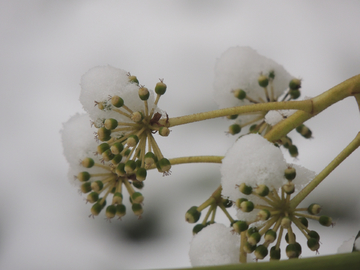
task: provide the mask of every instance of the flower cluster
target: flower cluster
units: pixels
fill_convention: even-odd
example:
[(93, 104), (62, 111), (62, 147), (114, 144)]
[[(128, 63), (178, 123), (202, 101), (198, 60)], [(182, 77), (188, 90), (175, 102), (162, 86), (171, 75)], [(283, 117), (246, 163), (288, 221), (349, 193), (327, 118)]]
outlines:
[[(91, 210), (93, 216), (98, 215), (107, 203), (108, 194), (113, 194), (111, 203), (106, 208), (106, 216), (109, 220), (115, 216), (120, 218), (126, 214), (126, 208), (123, 202), (123, 188), (125, 187), (130, 196), (130, 200), (134, 214), (140, 216), (143, 211), (142, 205), (144, 198), (142, 194), (134, 189), (142, 189), (147, 175), (147, 170), (155, 167), (165, 175), (169, 173), (171, 166), (169, 160), (164, 157), (153, 135), (158, 132), (162, 136), (168, 136), (170, 131), (166, 125), (166, 117), (157, 107), (159, 99), (166, 92), (166, 86), (161, 79), (155, 86), (156, 97), (155, 101), (153, 92), (140, 85), (136, 77), (122, 70), (107, 66), (93, 68), (82, 76), (80, 101), (88, 115), (76, 115), (64, 124), (62, 135), (65, 155), (70, 165), (70, 175), (74, 175), (80, 186), (80, 191), (87, 194), (87, 202), (93, 203)], [(88, 122), (89, 115), (91, 119), (91, 127)], [(164, 124), (159, 124), (162, 117)]]

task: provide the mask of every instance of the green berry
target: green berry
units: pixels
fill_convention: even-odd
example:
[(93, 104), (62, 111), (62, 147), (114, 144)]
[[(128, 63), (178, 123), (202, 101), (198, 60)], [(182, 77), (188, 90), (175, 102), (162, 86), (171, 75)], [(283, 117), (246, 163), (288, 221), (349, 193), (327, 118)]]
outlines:
[(322, 208), (319, 204), (314, 203), (310, 205), (307, 209), (308, 213), (313, 214), (311, 215), (316, 215), (320, 213)]
[(244, 90), (240, 89), (236, 90), (234, 90), (234, 93), (233, 91), (235, 97), (241, 100), (244, 100), (242, 99), (246, 98), (246, 92)]
[(125, 163), (125, 167), (124, 167), (126, 174), (132, 174), (136, 168), (136, 162), (133, 160), (129, 160)]
[(332, 221), (332, 220), (330, 217), (326, 216), (322, 215), (324, 216), (320, 216), (319, 221), (320, 224), (324, 226), (328, 227), (333, 224)]
[(141, 100), (148, 100), (148, 99), (150, 95), (150, 94), (147, 88), (142, 86), (141, 86), (138, 91), (139, 96)]
[(108, 143), (101, 143), (101, 144), (97, 146), (97, 151), (99, 155), (100, 153), (100, 155), (105, 151), (109, 149), (110, 149), (110, 147)]
[(115, 129), (118, 125), (118, 121), (116, 119), (110, 118), (108, 119), (106, 119), (104, 123), (104, 127), (109, 130), (111, 130)]
[(274, 230), (270, 229), (265, 233), (265, 234), (264, 238), (265, 242), (269, 243), (273, 243), (276, 240), (277, 236), (276, 232)]
[(256, 258), (261, 260), (265, 258), (268, 254), (268, 248), (264, 245), (261, 245), (257, 246), (254, 252), (254, 254)]
[(98, 137), (99, 140), (102, 141), (107, 141), (111, 139), (111, 130), (106, 129), (105, 127), (100, 127), (102, 128), (99, 128), (97, 133)]
[(115, 173), (119, 176), (126, 176), (125, 165), (124, 163), (119, 163), (115, 170)]
[(261, 87), (267, 87), (267, 86), (269, 82), (268, 77), (264, 75), (260, 75), (258, 78), (258, 82)]
[(199, 219), (201, 214), (202, 213), (197, 210), (197, 206), (195, 206), (191, 207), (186, 213), (185, 216), (185, 220), (190, 223), (196, 223)]
[(93, 192), (89, 193), (86, 200), (91, 203), (96, 203), (94, 202), (98, 201), (99, 197), (99, 194), (96, 192)]
[(281, 252), (280, 248), (278, 249), (276, 249), (276, 246), (273, 246), (270, 250), (270, 261), (275, 260), (280, 260), (281, 256)]
[(124, 100), (120, 97), (115, 95), (115, 97), (114, 95), (111, 99), (111, 104), (116, 107), (119, 108), (123, 106), (124, 104)]
[(257, 186), (254, 190), (255, 193), (263, 197), (267, 196), (268, 195), (270, 191), (268, 187), (265, 185), (263, 184), (261, 184)]
[(116, 215), (120, 218), (126, 214), (126, 209), (125, 205), (121, 204), (117, 204), (119, 205), (116, 205)]
[(301, 80), (299, 79), (293, 78), (295, 79), (292, 79), (289, 83), (289, 88), (292, 90), (299, 90), (297, 89), (301, 88)]
[(298, 155), (298, 150), (296, 146), (294, 145), (290, 145), (288, 149), (291, 156), (292, 157), (296, 158)]
[(143, 209), (141, 205), (142, 204), (133, 203), (132, 206), (132, 210), (135, 215), (140, 216), (141, 216), (142, 212), (143, 214)]
[(234, 125), (230, 125), (229, 128), (229, 134), (233, 135), (237, 134), (241, 132), (241, 126), (237, 124), (232, 124)]
[(105, 214), (108, 219), (110, 219), (114, 217), (116, 213), (116, 206), (114, 205), (109, 205), (106, 209), (106, 210)]
[(289, 168), (285, 169), (284, 174), (285, 178), (290, 181), (293, 181), (291, 180), (295, 179), (296, 175), (296, 169), (291, 167), (287, 167)]
[(240, 192), (246, 195), (250, 195), (252, 192), (252, 188), (251, 186), (247, 186), (245, 183), (241, 183), (243, 184), (240, 184), (238, 188)]
[(239, 220), (239, 221), (234, 222), (232, 225), (233, 228), (235, 232), (239, 233), (240, 234), (242, 232), (247, 230), (248, 229), (248, 225), (246, 221)]
[(290, 90), (289, 92), (292, 99), (294, 99), (294, 100), (299, 98), (301, 94), (299, 90)]
[(144, 181), (146, 178), (147, 174), (147, 170), (144, 168), (138, 168), (136, 171), (136, 179), (139, 181)]
[(161, 81), (157, 83), (155, 87), (155, 91), (158, 95), (162, 95), (165, 94), (167, 87), (165, 83), (163, 83), (163, 80), (159, 80)]
[(98, 192), (102, 190), (103, 186), (103, 182), (99, 180), (100, 181), (96, 181), (91, 183), (91, 187), (93, 191)]
[(144, 198), (143, 195), (139, 192), (134, 192), (131, 196), (132, 202), (135, 203), (139, 204), (143, 202)]
[(249, 240), (247, 240), (250, 245), (254, 246), (261, 240), (261, 236), (259, 232), (256, 232), (252, 233), (248, 239)]
[(243, 201), (240, 205), (240, 209), (244, 212), (251, 212), (254, 208), (254, 204), (250, 201)]
[(77, 179), (81, 182), (85, 182), (89, 180), (91, 176), (90, 175), (88, 172), (84, 171), (85, 172), (81, 172), (77, 175)]
[(202, 224), (198, 224), (194, 226), (192, 232), (193, 232), (193, 236), (194, 235), (200, 232), (205, 226)]
[(90, 168), (94, 166), (95, 163), (93, 159), (91, 158), (84, 158), (86, 159), (82, 160), (81, 165), (86, 168)]
[(168, 172), (170, 170), (171, 166), (170, 161), (168, 159), (164, 158), (160, 159), (157, 163), (157, 167), (159, 172)]
[(91, 182), (86, 182), (84, 183), (80, 186), (80, 188), (81, 192), (85, 194), (91, 191)]

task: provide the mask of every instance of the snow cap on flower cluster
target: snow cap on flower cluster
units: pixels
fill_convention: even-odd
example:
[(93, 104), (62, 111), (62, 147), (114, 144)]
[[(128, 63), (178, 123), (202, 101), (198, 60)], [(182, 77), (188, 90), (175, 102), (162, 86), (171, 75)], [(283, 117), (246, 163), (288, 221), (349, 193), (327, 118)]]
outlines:
[(265, 116), (265, 119), (266, 123), (273, 126), (291, 115), (297, 111), (295, 110), (282, 110), (278, 111), (272, 110), (273, 111), (269, 111)]
[(221, 174), (222, 194), (229, 197), (231, 200), (235, 201), (244, 195), (235, 187), (243, 183), (249, 186), (254, 187), (261, 184), (264, 184), (271, 188), (279, 189), (285, 183), (284, 172), (287, 167), (286, 162), (280, 149), (275, 146), (264, 138), (258, 134), (249, 134), (239, 138), (231, 148), (227, 152), (222, 162), (221, 169)]
[(245, 91), (250, 96), (256, 99), (260, 96), (264, 101), (266, 98), (263, 88), (260, 87), (258, 83), (258, 78), (261, 73), (267, 76), (270, 71), (274, 71), (275, 75), (275, 78), (273, 82), (275, 98), (279, 97), (288, 87), (290, 81), (293, 77), (280, 65), (274, 61), (259, 54), (256, 51), (249, 47), (232, 47), (225, 51), (217, 61), (215, 69), (214, 96), (216, 103), (222, 108), (244, 105), (248, 103), (246, 100), (242, 101), (235, 98), (231, 92), (232, 90), (241, 89)]
[[(101, 102), (108, 100), (110, 95), (111, 96), (117, 95), (124, 99), (125, 105), (135, 111), (140, 111), (143, 107), (143, 103), (138, 96), (138, 92), (139, 86), (135, 83), (131, 83), (129, 80), (128, 73), (122, 69), (118, 69), (108, 65), (109, 66), (98, 66), (91, 69), (81, 77), (81, 88), (80, 101), (82, 104), (84, 109), (90, 116), (94, 120), (101, 118), (115, 118), (122, 121), (129, 122), (128, 118), (121, 116), (116, 112), (99, 110), (97, 106), (94, 106), (94, 101)], [(150, 105), (153, 103), (154, 95), (152, 92), (148, 101)]]
[(240, 236), (231, 232), (232, 229), (222, 224), (214, 223), (202, 229), (199, 233), (195, 235), (191, 243), (190, 248), (189, 255), (192, 267), (193, 266), (220, 265), (223, 264), (232, 264), (239, 263), (239, 258)]

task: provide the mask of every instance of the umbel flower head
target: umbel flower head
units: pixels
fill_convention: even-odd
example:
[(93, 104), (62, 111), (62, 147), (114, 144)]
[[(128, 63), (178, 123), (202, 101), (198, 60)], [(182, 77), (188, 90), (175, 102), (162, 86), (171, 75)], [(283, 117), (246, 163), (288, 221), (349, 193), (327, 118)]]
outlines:
[[(217, 61), (215, 69), (214, 94), (214, 98), (220, 108), (225, 108), (252, 104), (293, 100), (299, 98), (300, 94), (301, 80), (295, 78), (291, 75), (280, 65), (274, 61), (258, 54), (256, 51), (249, 47), (233, 47), (227, 50)], [(235, 122), (229, 126), (228, 132), (233, 135), (241, 132), (242, 128), (249, 126), (249, 131), (253, 133), (258, 133), (265, 135), (276, 124), (296, 111), (293, 110), (284, 110), (280, 111), (264, 111), (250, 114), (234, 115), (227, 117)], [(285, 146), (293, 157), (297, 157), (297, 149), (292, 143), (290, 138), (286, 137), (277, 143)], [(302, 129), (300, 133), (307, 138), (311, 138), (311, 130)]]
[[(103, 208), (108, 204), (106, 208), (106, 215), (109, 219), (115, 216), (121, 217), (125, 215), (127, 209), (123, 203), (123, 192), (124, 186), (129, 194), (132, 210), (138, 217), (143, 213), (142, 205), (144, 198), (142, 194), (133, 188), (140, 189), (144, 186), (143, 182), (146, 178), (148, 169), (155, 167), (163, 174), (168, 174), (171, 167), (169, 160), (164, 157), (153, 136), (157, 132), (162, 136), (168, 136), (170, 131), (166, 125), (158, 123), (160, 119), (166, 117), (157, 106), (159, 100), (166, 90), (166, 86), (161, 79), (155, 88), (156, 98), (154, 93), (143, 86), (139, 85), (137, 78), (122, 70), (107, 66), (91, 68), (82, 78), (80, 100), (88, 115), (77, 114), (64, 124), (62, 135), (65, 156), (70, 164), (70, 169), (69, 173), (71, 178), (75, 177), (82, 193), (87, 194), (87, 201), (93, 204), (91, 211), (93, 216), (98, 215)], [(112, 193), (112, 200), (107, 200)], [(88, 120), (90, 115), (91, 125)]]
[(292, 228), (294, 224), (306, 238), (308, 247), (315, 252), (320, 248), (318, 233), (308, 228), (308, 219), (317, 220), (321, 225), (328, 226), (332, 225), (331, 217), (316, 215), (320, 213), (321, 207), (315, 203), (306, 208), (291, 207), (291, 196), (296, 194), (311, 180), (315, 177), (314, 173), (300, 166), (286, 163), (279, 148), (274, 145), (258, 134), (251, 134), (241, 137), (227, 153), (222, 162), (221, 170), (222, 178), (222, 194), (232, 200), (238, 209), (237, 220), (232, 223), (235, 232), (240, 233), (242, 238), (240, 252), (253, 253), (257, 259), (264, 259), (269, 253), (271, 259), (280, 259), (280, 245), (283, 235), (287, 242), (286, 253), (289, 258), (298, 258), (301, 253), (301, 246), (298, 242)]

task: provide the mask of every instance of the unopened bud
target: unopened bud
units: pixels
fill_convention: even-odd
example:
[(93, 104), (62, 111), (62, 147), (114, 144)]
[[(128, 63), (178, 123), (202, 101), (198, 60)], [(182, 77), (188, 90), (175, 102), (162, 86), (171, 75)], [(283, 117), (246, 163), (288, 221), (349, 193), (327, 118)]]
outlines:
[(120, 97), (115, 95), (115, 97), (114, 95), (111, 99), (111, 104), (116, 107), (119, 108), (123, 106), (124, 102), (124, 100)]
[(269, 81), (267, 76), (263, 75), (260, 75), (258, 78), (258, 82), (261, 87), (267, 87)]
[(102, 141), (107, 141), (111, 139), (111, 131), (105, 128), (106, 127), (102, 127), (100, 128), (99, 128), (97, 133), (98, 137), (99, 140)]
[(236, 221), (232, 226), (235, 232), (239, 233), (239, 234), (244, 231), (248, 229), (248, 225), (246, 221), (238, 220), (240, 221)]
[(285, 178), (290, 181), (293, 181), (291, 180), (295, 179), (296, 175), (296, 169), (292, 167), (287, 167), (289, 168), (285, 169), (284, 174)]
[(197, 210), (197, 206), (195, 206), (191, 207), (186, 213), (185, 216), (185, 220), (190, 223), (196, 223), (199, 219), (201, 214), (202, 213)]
[(77, 179), (81, 182), (85, 182), (89, 180), (91, 176), (90, 175), (88, 172), (84, 171), (85, 172), (81, 172), (77, 175)]
[(265, 242), (269, 243), (273, 243), (276, 239), (277, 235), (275, 231), (271, 229), (269, 229), (265, 234), (264, 238)]
[(289, 88), (292, 90), (299, 90), (297, 89), (301, 88), (301, 80), (299, 79), (293, 78), (295, 79), (292, 79), (289, 83)]
[(170, 132), (169, 128), (168, 128), (164, 126), (165, 127), (160, 127), (159, 132), (160, 135), (166, 137), (170, 134)]
[(93, 159), (91, 158), (85, 158), (81, 163), (82, 166), (86, 168), (90, 168), (94, 166), (95, 163)]
[(123, 215), (124, 217), (126, 213), (126, 206), (122, 204), (118, 204), (117, 206), (116, 204), (116, 214), (120, 219)]
[(142, 212), (143, 214), (143, 209), (141, 204), (133, 203), (132, 206), (132, 210), (135, 215), (140, 216), (141, 216)]
[(165, 83), (164, 84), (162, 80), (159, 80), (161, 81), (157, 83), (155, 87), (155, 92), (159, 95), (163, 95), (166, 91), (167, 87)]
[(234, 125), (230, 125), (229, 128), (229, 134), (233, 135), (237, 134), (241, 132), (241, 126), (237, 124), (232, 124)]
[(233, 91), (235, 97), (241, 100), (244, 100), (242, 99), (246, 98), (246, 93), (245, 91), (241, 89), (238, 89)]
[(202, 224), (198, 224), (194, 226), (192, 232), (193, 232), (193, 236), (194, 235), (200, 232), (205, 226)]
[(106, 119), (104, 123), (104, 127), (109, 130), (111, 130), (115, 129), (118, 125), (118, 121), (116, 119), (110, 118), (108, 119)]
[(102, 190), (103, 186), (103, 182), (99, 180), (100, 181), (95, 181), (91, 183), (91, 187), (93, 191), (98, 192)]
[(107, 218), (110, 219), (114, 217), (116, 213), (116, 209), (115, 205), (110, 205), (106, 208), (106, 212), (105, 213)]
[(332, 221), (332, 220), (330, 217), (326, 216), (322, 215), (324, 216), (320, 216), (319, 221), (320, 224), (324, 226), (328, 227), (333, 224)]
[(311, 215), (316, 215), (320, 213), (322, 208), (319, 204), (314, 203), (310, 205), (307, 209), (308, 213), (313, 214)]
[(131, 196), (133, 204), (134, 203), (138, 203), (138, 204), (142, 203), (144, 199), (143, 195), (139, 192), (134, 192)]
[(288, 181), (288, 183), (283, 185), (282, 188), (283, 189), (285, 193), (290, 195), (290, 194), (294, 193), (295, 190), (295, 186), (293, 182), (292, 181)]
[(139, 88), (138, 93), (141, 100), (148, 100), (150, 94), (147, 88), (142, 86), (142, 87)]
[(268, 187), (265, 185), (263, 184), (261, 184), (257, 186), (254, 190), (255, 193), (263, 197), (267, 196), (268, 195), (270, 191)]
[(264, 245), (261, 245), (257, 246), (254, 252), (254, 254), (256, 258), (261, 260), (265, 258), (268, 254), (268, 248)]
[(281, 256), (281, 252), (280, 248), (278, 249), (277, 250), (276, 246), (273, 246), (270, 250), (270, 261), (275, 260), (280, 260)]

